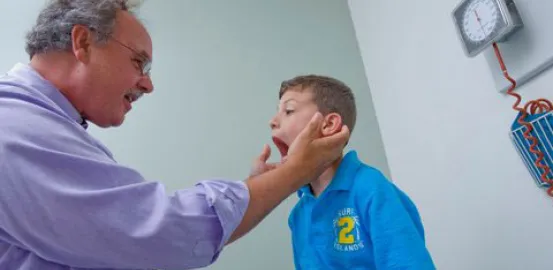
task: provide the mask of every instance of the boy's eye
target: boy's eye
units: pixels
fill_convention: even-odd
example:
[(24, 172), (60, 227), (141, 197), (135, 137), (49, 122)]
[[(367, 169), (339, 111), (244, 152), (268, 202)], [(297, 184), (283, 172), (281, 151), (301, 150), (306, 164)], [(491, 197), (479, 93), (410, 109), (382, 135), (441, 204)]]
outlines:
[(286, 111), (285, 109), (285, 114), (288, 115), (292, 114), (294, 111), (289, 109), (287, 109)]

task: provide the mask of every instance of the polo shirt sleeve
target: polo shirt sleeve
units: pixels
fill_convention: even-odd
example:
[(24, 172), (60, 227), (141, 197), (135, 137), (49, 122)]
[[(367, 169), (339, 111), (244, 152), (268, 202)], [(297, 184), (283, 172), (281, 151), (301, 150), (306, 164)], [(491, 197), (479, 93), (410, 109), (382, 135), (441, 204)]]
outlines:
[(420, 270), (435, 269), (430, 255), (425, 245), (424, 237), (420, 233), (417, 223), (421, 220), (414, 220), (407, 210), (392, 183), (387, 180), (384, 175), (374, 170), (366, 169), (360, 173), (359, 177), (364, 179), (356, 179), (356, 182), (361, 181), (366, 184), (363, 196), (359, 196), (361, 203), (365, 208), (362, 212), (365, 229), (370, 236), (373, 246), (375, 263), (378, 269), (407, 269)]
[(6, 240), (12, 245), (26, 250), (47, 261), (76, 268), (98, 268), (143, 269), (153, 268), (184, 269), (204, 267), (214, 262), (235, 229), (242, 219), (249, 202), (249, 192), (242, 181), (205, 180), (190, 188), (169, 194), (160, 182), (146, 181), (137, 171), (118, 164), (76, 123), (57, 113), (37, 105), (30, 105), (15, 98), (0, 99), (0, 184), (0, 230), (9, 236)]

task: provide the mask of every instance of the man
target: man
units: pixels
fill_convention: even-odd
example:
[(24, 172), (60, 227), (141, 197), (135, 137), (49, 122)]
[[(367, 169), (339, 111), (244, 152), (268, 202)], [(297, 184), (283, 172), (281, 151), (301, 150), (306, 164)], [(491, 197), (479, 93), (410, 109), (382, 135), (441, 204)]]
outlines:
[[(286, 162), (275, 167), (267, 165), (264, 173), (243, 182), (217, 181), (204, 181), (191, 188), (168, 195), (159, 183), (146, 181), (138, 172), (116, 163), (108, 150), (86, 132), (87, 120), (101, 127), (119, 126), (135, 101), (144, 94), (152, 92), (153, 86), (149, 74), (152, 52), (151, 37), (131, 12), (126, 0), (56, 0), (50, 2), (40, 14), (35, 26), (27, 36), (27, 51), (31, 58), (30, 64), (18, 64), (0, 80), (0, 269), (142, 269), (157, 268), (186, 269), (206, 266), (214, 262), (225, 245), (241, 237), (254, 227), (284, 199), (314, 178), (338, 157), (350, 133), (346, 127), (336, 136), (320, 139), (321, 116), (317, 113), (311, 123), (292, 144)], [(268, 155), (262, 155), (259, 162), (265, 162)]]

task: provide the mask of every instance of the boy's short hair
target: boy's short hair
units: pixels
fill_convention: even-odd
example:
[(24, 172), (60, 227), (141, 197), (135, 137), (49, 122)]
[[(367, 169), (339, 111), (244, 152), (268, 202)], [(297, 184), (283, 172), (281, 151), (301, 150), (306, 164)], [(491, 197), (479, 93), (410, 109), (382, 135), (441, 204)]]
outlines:
[(292, 88), (299, 88), (299, 90), (310, 90), (313, 94), (314, 101), (321, 113), (324, 115), (331, 113), (336, 113), (340, 115), (344, 124), (349, 128), (350, 132), (353, 131), (356, 121), (356, 107), (354, 94), (350, 88), (346, 84), (341, 81), (331, 77), (319, 75), (301, 75), (282, 82), (279, 94), (279, 100), (289, 90)]

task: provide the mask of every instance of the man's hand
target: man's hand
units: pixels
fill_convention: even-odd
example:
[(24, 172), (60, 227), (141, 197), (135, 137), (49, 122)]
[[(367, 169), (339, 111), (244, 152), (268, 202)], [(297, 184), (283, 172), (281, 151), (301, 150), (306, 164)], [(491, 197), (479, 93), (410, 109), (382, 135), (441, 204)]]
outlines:
[(242, 220), (226, 244), (230, 244), (247, 233), (258, 224), (278, 205), (291, 194), (322, 173), (333, 162), (341, 156), (344, 147), (349, 137), (349, 129), (345, 126), (337, 133), (327, 137), (321, 137), (322, 114), (316, 113), (308, 125), (298, 136), (291, 145), (288, 152), (287, 159), (275, 168), (271, 169), (266, 163), (270, 154), (269, 148), (265, 149), (259, 158), (259, 164), (264, 164), (268, 167), (260, 166), (261, 170), (268, 169), (265, 173), (250, 177), (246, 182), (250, 193), (250, 201)]
[(259, 175), (276, 168), (278, 165), (278, 163), (267, 163), (268, 158), (269, 159), (271, 152), (269, 145), (265, 144), (261, 154), (254, 160), (250, 174), (251, 177)]
[(317, 112), (306, 127), (302, 131), (291, 144), (288, 152), (287, 163), (293, 163), (297, 168), (306, 174), (306, 180), (305, 184), (309, 183), (309, 179), (313, 179), (317, 177), (336, 160), (341, 156), (344, 148), (350, 136), (349, 129), (344, 125), (341, 130), (337, 133), (327, 137), (322, 137), (321, 131), (321, 127), (323, 123), (323, 118), (321, 114)]

